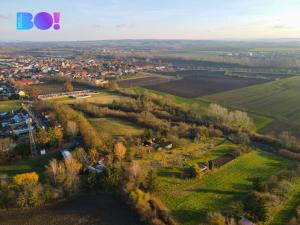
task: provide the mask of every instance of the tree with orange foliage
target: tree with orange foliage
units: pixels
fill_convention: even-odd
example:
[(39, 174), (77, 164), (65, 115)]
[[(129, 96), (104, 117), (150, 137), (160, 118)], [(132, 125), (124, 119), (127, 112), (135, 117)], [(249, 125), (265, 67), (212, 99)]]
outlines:
[(114, 152), (115, 156), (118, 160), (122, 160), (124, 157), (126, 153), (126, 148), (122, 142), (119, 142), (115, 144), (114, 148)]
[(90, 149), (89, 152), (89, 157), (90, 161), (92, 164), (96, 164), (98, 162), (99, 158), (100, 157), (98, 152), (96, 148), (94, 147)]
[(63, 138), (63, 134), (62, 130), (56, 127), (54, 128), (50, 128), (49, 131), (50, 142), (52, 145), (59, 146), (61, 145)]

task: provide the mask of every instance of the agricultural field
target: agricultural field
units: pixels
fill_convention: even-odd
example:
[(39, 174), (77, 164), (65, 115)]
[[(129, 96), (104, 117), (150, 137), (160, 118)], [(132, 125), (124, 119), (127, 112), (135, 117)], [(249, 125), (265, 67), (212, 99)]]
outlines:
[(91, 119), (89, 120), (99, 133), (105, 133), (112, 136), (137, 136), (143, 134), (144, 130), (142, 127), (136, 125), (136, 124), (126, 121), (121, 120), (116, 118), (97, 118), (95, 119)]
[(194, 180), (180, 178), (180, 176), (176, 176), (174, 171), (164, 170), (159, 171), (159, 180), (160, 184), (159, 189), (156, 194), (166, 205), (170, 210), (179, 223), (187, 225), (195, 225), (206, 222), (206, 211), (224, 211), (233, 210), (239, 212), (242, 206), (241, 201), (251, 188), (251, 179), (256, 177), (267, 178), (290, 166), (291, 162), (274, 155), (256, 149), (233, 160), (222, 167), (211, 172), (199, 180)]
[[(142, 225), (137, 215), (119, 198), (108, 194), (91, 194), (87, 195), (76, 196), (68, 200), (40, 208), (19, 210), (16, 212), (15, 210), (5, 211), (0, 211), (1, 225), (8, 225), (15, 224), (13, 225), (36, 224), (45, 224), (46, 220), (48, 224), (63, 225), (67, 224), (86, 225), (86, 224), (93, 225)], [(30, 223), (25, 223), (27, 222), (30, 217)]]
[(143, 87), (144, 86), (149, 86), (161, 84), (176, 80), (176, 77), (159, 75), (160, 74), (153, 74), (146, 76), (147, 77), (133, 79), (123, 80), (118, 82), (120, 86), (126, 88), (139, 86)]
[(235, 90), (207, 96), (203, 98), (228, 106), (232, 106), (248, 112), (252, 112), (273, 118), (275, 122), (270, 127), (271, 130), (277, 131), (285, 129), (295, 131), (299, 130), (300, 122), (300, 76), (294, 76), (294, 77), (278, 80), (271, 82)]
[(266, 82), (269, 80), (262, 79), (250, 78), (246, 78), (235, 76), (227, 76), (222, 72), (213, 72), (201, 70), (190, 70), (192, 71), (187, 71), (177, 72), (184, 78), (178, 80), (172, 81), (165, 83), (158, 83), (151, 85), (152, 84), (147, 85), (147, 88), (179, 96), (190, 98), (203, 96), (225, 91), (236, 89)]
[(21, 108), (22, 101), (20, 100), (9, 100), (5, 101), (0, 101), (0, 112), (7, 112), (12, 110), (16, 110), (20, 108)]
[[(64, 83), (65, 82), (52, 80), (48, 81), (48, 80), (42, 83), (30, 85), (30, 87), (34, 88), (38, 94), (44, 95), (45, 94), (51, 94), (55, 93), (64, 92), (65, 91), (64, 87)], [(72, 84), (74, 88), (74, 91), (78, 91), (82, 90), (91, 89), (91, 87), (87, 85), (74, 82)]]

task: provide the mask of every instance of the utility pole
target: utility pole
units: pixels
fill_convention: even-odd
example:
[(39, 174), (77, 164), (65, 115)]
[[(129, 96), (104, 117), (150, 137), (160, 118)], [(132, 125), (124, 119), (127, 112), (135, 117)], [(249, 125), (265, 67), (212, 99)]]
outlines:
[(30, 118), (29, 117), (26, 121), (26, 122), (28, 126), (29, 133), (30, 145), (31, 154), (32, 156), (36, 156), (38, 155), (35, 142), (34, 139), (33, 133), (32, 130), (33, 130), (32, 127), (32, 119)]

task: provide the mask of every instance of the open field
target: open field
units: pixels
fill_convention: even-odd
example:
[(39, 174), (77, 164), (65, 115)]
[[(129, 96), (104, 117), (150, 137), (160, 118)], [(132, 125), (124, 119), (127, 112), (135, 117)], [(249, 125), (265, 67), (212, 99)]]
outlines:
[(160, 183), (159, 191), (156, 194), (168, 207), (179, 222), (186, 225), (195, 225), (206, 221), (206, 211), (239, 210), (241, 207), (240, 202), (251, 187), (251, 178), (259, 177), (266, 178), (290, 166), (290, 161), (281, 158), (271, 154), (257, 150), (253, 150), (253, 151), (236, 159), (206, 175), (200, 180), (181, 179), (168, 173), (160, 173), (159, 179)]
[(47, 166), (49, 162), (52, 158), (56, 158), (59, 157), (59, 153), (50, 153), (44, 156), (41, 156), (37, 159), (33, 159), (23, 160), (14, 164), (0, 165), (0, 174), (6, 174), (11, 177), (17, 174), (21, 173), (32, 172), (34, 171), (40, 174), (44, 171), (46, 164)]
[(69, 224), (78, 225), (140, 225), (144, 224), (140, 222), (137, 215), (129, 209), (129, 207), (118, 198), (108, 194), (91, 194), (87, 195), (82, 195), (69, 200), (44, 207), (35, 209), (4, 211), (0, 212), (1, 221), (1, 225), (40, 225), (44, 224), (51, 225), (71, 225)]
[(100, 132), (98, 133), (106, 133), (113, 136), (127, 136), (125, 135), (131, 136), (135, 136), (143, 134), (144, 130), (142, 127), (140, 127), (133, 123), (115, 118), (99, 118), (95, 119), (91, 119), (89, 120), (94, 127)]
[(142, 78), (131, 79), (127, 80), (123, 80), (119, 81), (119, 85), (122, 87), (128, 88), (129, 87), (144, 86), (148, 86), (161, 84), (176, 80), (177, 80), (176, 77), (159, 75), (160, 74), (148, 74), (148, 75)]
[[(42, 95), (47, 94), (51, 94), (55, 93), (64, 92), (65, 91), (64, 87), (64, 83), (61, 81), (56, 81), (52, 80), (54, 81), (45, 81), (44, 83), (34, 84), (29, 86), (33, 88), (37, 91), (37, 93)], [(74, 88), (74, 91), (78, 91), (87, 89), (91, 89), (91, 87), (87, 85), (83, 84), (81, 84), (74, 82), (76, 83), (72, 83)]]
[(77, 99), (70, 97), (66, 97), (56, 98), (49, 101), (52, 101), (67, 104), (71, 104), (83, 102), (87, 102), (99, 104), (107, 104), (113, 102), (115, 99), (116, 101), (119, 100), (126, 99), (126, 97), (109, 92), (102, 91), (104, 92), (99, 92), (91, 95), (91, 97), (81, 99)]
[[(142, 159), (142, 163), (151, 167), (158, 169), (158, 173), (162, 176), (168, 175), (169, 176), (180, 177), (184, 176), (182, 168), (185, 164), (190, 164), (192, 165), (201, 162), (206, 163), (210, 160), (212, 160), (229, 153), (233, 153), (237, 146), (238, 145), (228, 142), (224, 142), (224, 138), (211, 138), (205, 143), (196, 143), (186, 140), (181, 142), (179, 146), (175, 146), (172, 150), (163, 150), (159, 151), (153, 150)], [(148, 150), (150, 148), (145, 148)]]
[(183, 79), (172, 81), (165, 83), (154, 84), (147, 85), (147, 88), (164, 92), (184, 97), (197, 97), (216, 93), (231, 90), (262, 83), (266, 82), (269, 80), (250, 78), (245, 78), (234, 76), (228, 76), (224, 75), (224, 72), (213, 72), (201, 70), (194, 70), (189, 71), (178, 72), (183, 78)]
[(21, 106), (22, 101), (20, 100), (9, 100), (5, 101), (0, 101), (0, 112), (7, 112), (12, 110), (16, 110), (20, 108)]
[(274, 118), (275, 122), (272, 129), (275, 130), (291, 129), (296, 130), (300, 125), (300, 76), (296, 76), (289, 78), (275, 81), (268, 83), (253, 86), (212, 95), (204, 97), (206, 99), (217, 102), (226, 106), (232, 106), (247, 111), (252, 112)]
[[(132, 89), (137, 93), (142, 93), (146, 91), (162, 96), (168, 97), (171, 101), (177, 105), (186, 107), (190, 108), (191, 107), (198, 107), (198, 111), (200, 115), (202, 115), (208, 107), (211, 102), (214, 102), (206, 99), (198, 98), (187, 98), (169, 94), (159, 91), (157, 91), (140, 87), (136, 87)], [(261, 115), (257, 113), (250, 112), (249, 115), (252, 118), (255, 125), (257, 131), (259, 131), (270, 125), (272, 123), (273, 119), (269, 117)], [(236, 109), (237, 108), (231, 107), (228, 108), (232, 109)]]

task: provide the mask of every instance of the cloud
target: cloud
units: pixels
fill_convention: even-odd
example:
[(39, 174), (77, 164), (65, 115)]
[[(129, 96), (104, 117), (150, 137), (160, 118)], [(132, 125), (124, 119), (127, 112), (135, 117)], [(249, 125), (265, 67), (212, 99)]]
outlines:
[(290, 27), (283, 25), (275, 25), (271, 28), (276, 29), (287, 29)]

